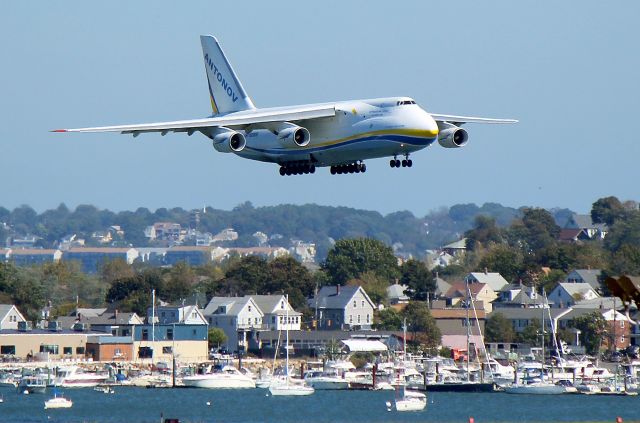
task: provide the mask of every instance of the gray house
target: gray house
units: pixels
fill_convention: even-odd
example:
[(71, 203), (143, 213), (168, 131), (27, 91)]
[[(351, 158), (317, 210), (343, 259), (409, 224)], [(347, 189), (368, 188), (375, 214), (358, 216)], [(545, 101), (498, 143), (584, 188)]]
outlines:
[(570, 283), (586, 283), (590, 285), (594, 290), (599, 291), (600, 289), (600, 285), (599, 278), (601, 274), (601, 270), (597, 269), (575, 269), (568, 274), (563, 282)]
[(339, 286), (326, 286), (321, 288), (316, 297), (308, 300), (308, 304), (315, 312), (318, 329), (370, 329), (373, 322), (374, 304), (361, 286), (345, 286), (343, 287)]

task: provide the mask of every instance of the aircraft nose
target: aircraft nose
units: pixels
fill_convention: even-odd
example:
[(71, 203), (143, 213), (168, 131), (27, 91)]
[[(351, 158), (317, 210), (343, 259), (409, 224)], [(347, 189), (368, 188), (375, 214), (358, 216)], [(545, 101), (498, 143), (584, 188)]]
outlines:
[(434, 136), (437, 136), (439, 132), (439, 128), (436, 121), (435, 121), (431, 115), (427, 113), (426, 126), (427, 130), (431, 132)]

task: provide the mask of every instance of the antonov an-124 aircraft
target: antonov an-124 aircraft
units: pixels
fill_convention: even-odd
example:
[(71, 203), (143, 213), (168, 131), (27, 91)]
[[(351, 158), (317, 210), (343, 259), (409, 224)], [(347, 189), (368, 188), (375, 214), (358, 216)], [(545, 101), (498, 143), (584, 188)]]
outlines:
[(510, 119), (494, 119), (436, 114), (425, 111), (409, 97), (395, 97), (270, 108), (256, 108), (238, 78), (216, 38), (212, 36), (201, 36), (201, 41), (213, 114), (209, 118), (141, 124), (68, 129), (59, 129), (52, 132), (118, 132), (136, 137), (141, 133), (160, 132), (163, 136), (170, 132), (185, 132), (190, 136), (197, 131), (211, 139), (216, 150), (225, 153), (233, 153), (243, 158), (279, 164), (280, 175), (296, 175), (314, 173), (317, 167), (330, 167), (331, 174), (363, 173), (367, 170), (364, 159), (390, 157), (390, 166), (394, 168), (413, 166), (410, 154), (429, 146), (436, 141), (445, 148), (460, 148), (468, 142), (468, 132), (459, 126), (465, 123), (488, 123), (501, 124), (518, 122)]

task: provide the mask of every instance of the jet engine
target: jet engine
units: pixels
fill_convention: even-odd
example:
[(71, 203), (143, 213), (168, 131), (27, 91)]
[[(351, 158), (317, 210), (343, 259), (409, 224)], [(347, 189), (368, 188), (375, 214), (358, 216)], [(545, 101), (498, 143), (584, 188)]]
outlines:
[(287, 144), (293, 143), (299, 147), (303, 147), (308, 145), (310, 141), (310, 133), (306, 128), (302, 127), (292, 124), (287, 123), (283, 123), (280, 127), (276, 129), (276, 133), (278, 138), (282, 143)]
[(438, 141), (441, 146), (447, 148), (456, 148), (463, 147), (467, 143), (468, 139), (468, 135), (467, 131), (455, 125), (446, 122), (441, 124), (440, 125), (440, 129), (438, 137)]
[(246, 145), (246, 139), (244, 135), (238, 132), (228, 129), (218, 128), (205, 135), (213, 139), (213, 146), (217, 151), (225, 153), (238, 152), (242, 151)]

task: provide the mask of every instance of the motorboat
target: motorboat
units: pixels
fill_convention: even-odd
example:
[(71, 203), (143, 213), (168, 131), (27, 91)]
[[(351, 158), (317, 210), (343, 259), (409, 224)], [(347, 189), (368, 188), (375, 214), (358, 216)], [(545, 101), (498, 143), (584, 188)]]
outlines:
[(44, 393), (46, 389), (47, 385), (47, 380), (46, 375), (34, 374), (36, 375), (26, 375), (21, 378), (19, 383), (17, 387), (18, 392), (31, 394), (36, 393)]
[(555, 384), (550, 382), (539, 380), (541, 381), (534, 381), (527, 383), (515, 383), (504, 388), (506, 393), (515, 394), (525, 394), (548, 395), (568, 393), (567, 389), (562, 385)]
[(339, 376), (336, 372), (314, 371), (310, 371), (305, 374), (304, 380), (315, 389), (322, 390), (340, 390), (349, 388), (349, 384), (347, 380)]
[(95, 387), (94, 386), (94, 391), (100, 392), (108, 394), (112, 394), (116, 392), (115, 391), (111, 386), (107, 385), (99, 385)]
[[(403, 395), (395, 400), (393, 405), (397, 411), (401, 412), (410, 411), (421, 411), (426, 407), (427, 403), (427, 398), (425, 394), (418, 392), (408, 391), (404, 390)], [(388, 411), (391, 411), (392, 405), (390, 401), (386, 403)]]
[(71, 408), (73, 404), (71, 400), (55, 394), (54, 397), (44, 402), (44, 409), (52, 409), (67, 408)]
[(109, 378), (108, 374), (104, 374), (93, 372), (86, 372), (77, 366), (72, 366), (70, 367), (62, 367), (57, 369), (56, 376), (54, 380), (54, 386), (64, 387), (65, 388), (77, 388), (94, 387), (106, 383)]
[(226, 365), (220, 368), (210, 368), (206, 373), (183, 377), (182, 381), (185, 386), (190, 387), (214, 389), (225, 389), (256, 388), (256, 382), (250, 377), (242, 373), (232, 366)]

